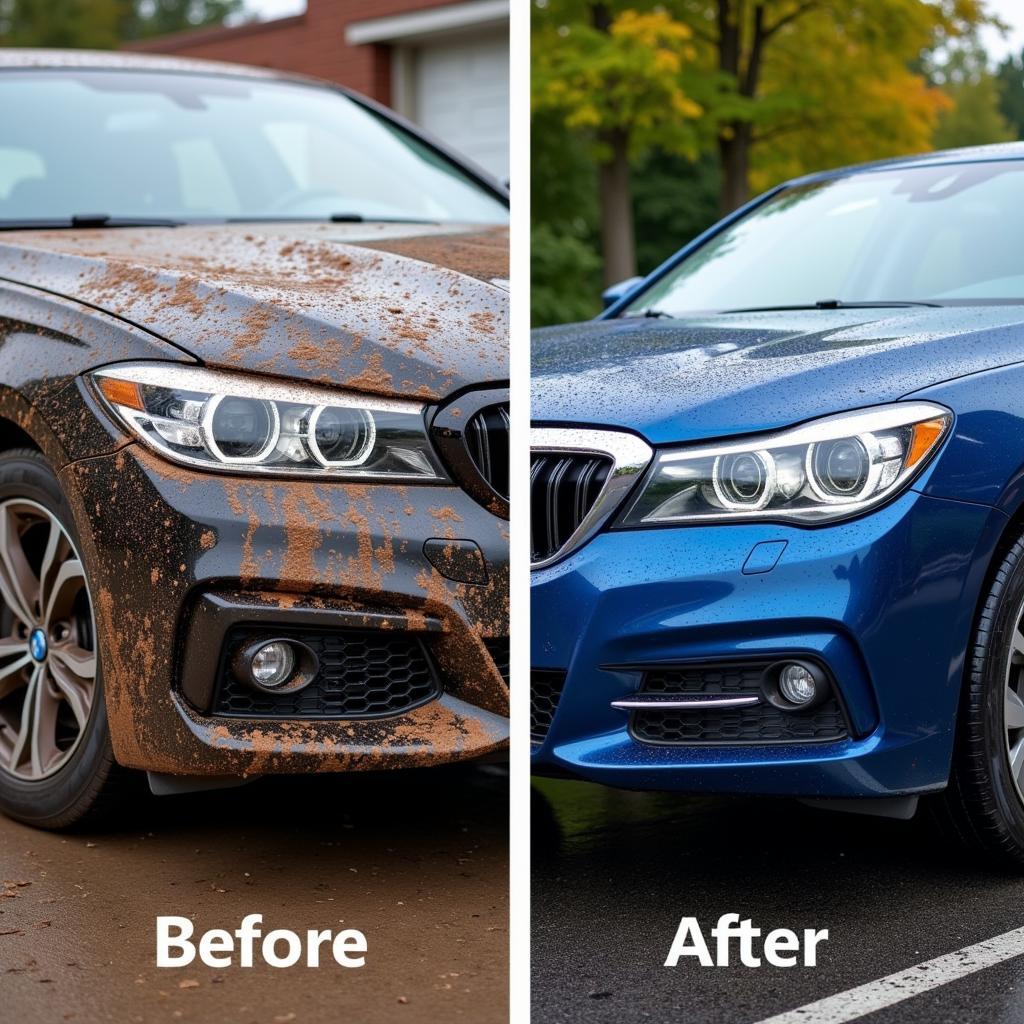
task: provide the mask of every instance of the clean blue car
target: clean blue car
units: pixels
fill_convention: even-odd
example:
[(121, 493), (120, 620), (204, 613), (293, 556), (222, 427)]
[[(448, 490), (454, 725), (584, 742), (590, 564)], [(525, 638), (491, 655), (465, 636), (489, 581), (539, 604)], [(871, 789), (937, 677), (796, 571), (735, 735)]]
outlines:
[(532, 506), (532, 732), (534, 769), (628, 788), (792, 796), (831, 807), (909, 818), (926, 797), (966, 842), (1024, 865), (1024, 144), (932, 154), (818, 174), (784, 184), (715, 226), (613, 301), (598, 320), (536, 331), (533, 355)]

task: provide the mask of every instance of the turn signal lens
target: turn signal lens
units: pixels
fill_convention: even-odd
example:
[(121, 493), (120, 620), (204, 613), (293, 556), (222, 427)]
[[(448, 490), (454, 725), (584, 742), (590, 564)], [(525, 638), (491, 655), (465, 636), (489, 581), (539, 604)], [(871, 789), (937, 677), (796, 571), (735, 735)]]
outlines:
[(132, 381), (112, 378), (99, 378), (98, 381), (100, 390), (109, 403), (138, 411), (143, 411), (145, 407), (140, 388), (138, 384)]
[(943, 434), (947, 425), (947, 421), (941, 417), (921, 423), (914, 424), (913, 434), (909, 450), (906, 459), (906, 465), (910, 467), (914, 466), (930, 452), (937, 441)]

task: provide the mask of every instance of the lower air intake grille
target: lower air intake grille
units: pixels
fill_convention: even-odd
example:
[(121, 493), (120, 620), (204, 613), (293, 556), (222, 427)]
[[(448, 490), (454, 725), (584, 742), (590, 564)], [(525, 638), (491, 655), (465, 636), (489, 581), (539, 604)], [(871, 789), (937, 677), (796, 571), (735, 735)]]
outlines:
[(506, 685), (510, 685), (510, 642), (508, 637), (484, 639), (484, 643), (496, 665)]
[[(846, 720), (838, 699), (831, 695), (825, 702), (808, 711), (784, 711), (768, 703), (736, 708), (711, 708), (696, 710), (644, 710), (631, 712), (630, 729), (633, 737), (645, 743), (677, 745), (731, 745), (836, 741), (849, 735)], [(707, 664), (652, 670), (644, 674), (641, 692), (662, 695), (722, 694), (727, 695), (760, 694), (763, 671), (779, 659), (761, 662)]]
[(469, 454), (477, 470), (490, 487), (507, 501), (510, 491), (509, 480), (510, 468), (510, 426), (509, 405), (501, 404), (485, 408), (472, 417), (467, 425), (464, 437)]
[(246, 643), (266, 634), (243, 626), (230, 630), (222, 653), (213, 713), (220, 716), (237, 717), (307, 719), (357, 719), (399, 715), (441, 695), (441, 680), (423, 640), (418, 635), (366, 630), (333, 631), (293, 630), (273, 633), (275, 638), (293, 638), (308, 645), (319, 656), (320, 668), (315, 680), (303, 689), (292, 693), (264, 694), (236, 679), (230, 668), (233, 654)]
[(568, 541), (594, 505), (606, 483), (613, 464), (611, 457), (579, 453), (535, 452), (532, 457), (531, 472), (531, 560), (536, 564), (554, 556)]
[(531, 674), (531, 742), (539, 744), (545, 739), (552, 723), (561, 696), (565, 681), (565, 673), (560, 671), (533, 670)]

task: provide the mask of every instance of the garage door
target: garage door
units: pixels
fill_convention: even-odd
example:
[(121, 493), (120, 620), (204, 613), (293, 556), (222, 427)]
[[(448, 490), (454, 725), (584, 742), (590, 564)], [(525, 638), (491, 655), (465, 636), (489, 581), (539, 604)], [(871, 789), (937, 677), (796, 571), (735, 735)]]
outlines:
[(461, 36), (417, 47), (412, 60), (414, 120), (419, 124), (502, 179), (507, 179), (509, 168), (509, 49), (507, 31), (499, 31), (482, 35)]

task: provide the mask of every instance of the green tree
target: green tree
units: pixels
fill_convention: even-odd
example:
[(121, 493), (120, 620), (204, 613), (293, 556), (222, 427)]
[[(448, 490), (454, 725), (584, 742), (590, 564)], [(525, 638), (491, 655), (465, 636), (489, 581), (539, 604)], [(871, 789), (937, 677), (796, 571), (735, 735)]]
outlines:
[(700, 140), (694, 126), (705, 110), (696, 97), (707, 92), (697, 68), (691, 29), (663, 6), (645, 8), (619, 0), (588, 2), (584, 0), (544, 0), (536, 9), (533, 30), (533, 99), (536, 113), (556, 115), (564, 128), (584, 139), (597, 169), (605, 283), (611, 283), (636, 273), (630, 161), (656, 144), (662, 149), (697, 155)]
[(719, 105), (716, 132), (722, 176), (721, 213), (729, 212), (749, 199), (750, 192), (801, 170), (927, 148), (938, 114), (950, 103), (910, 66), (922, 51), (968, 32), (987, 20), (983, 0), (850, 0), (841, 4), (830, 0), (680, 0), (696, 39), (711, 53), (707, 59), (730, 84), (731, 103)]
[(222, 24), (227, 17), (241, 14), (244, 8), (244, 0), (133, 0), (129, 0), (125, 5), (127, 9), (121, 27), (122, 38), (127, 40), (153, 37), (190, 29)]
[(1015, 138), (1024, 139), (1024, 51), (1020, 54), (1008, 56), (998, 67), (996, 75), (999, 87), (1000, 99), (1000, 112), (1013, 131)]
[(954, 49), (931, 72), (931, 77), (952, 101), (952, 106), (940, 114), (932, 141), (936, 149), (942, 149), (980, 145), (1013, 140), (1017, 135), (1000, 110), (1000, 84), (998, 79), (989, 69), (987, 55), (976, 40), (969, 40), (965, 45)]
[(0, 45), (18, 46), (89, 48), (114, 48), (125, 41), (221, 23), (228, 16), (244, 12), (244, 0), (0, 0)]

